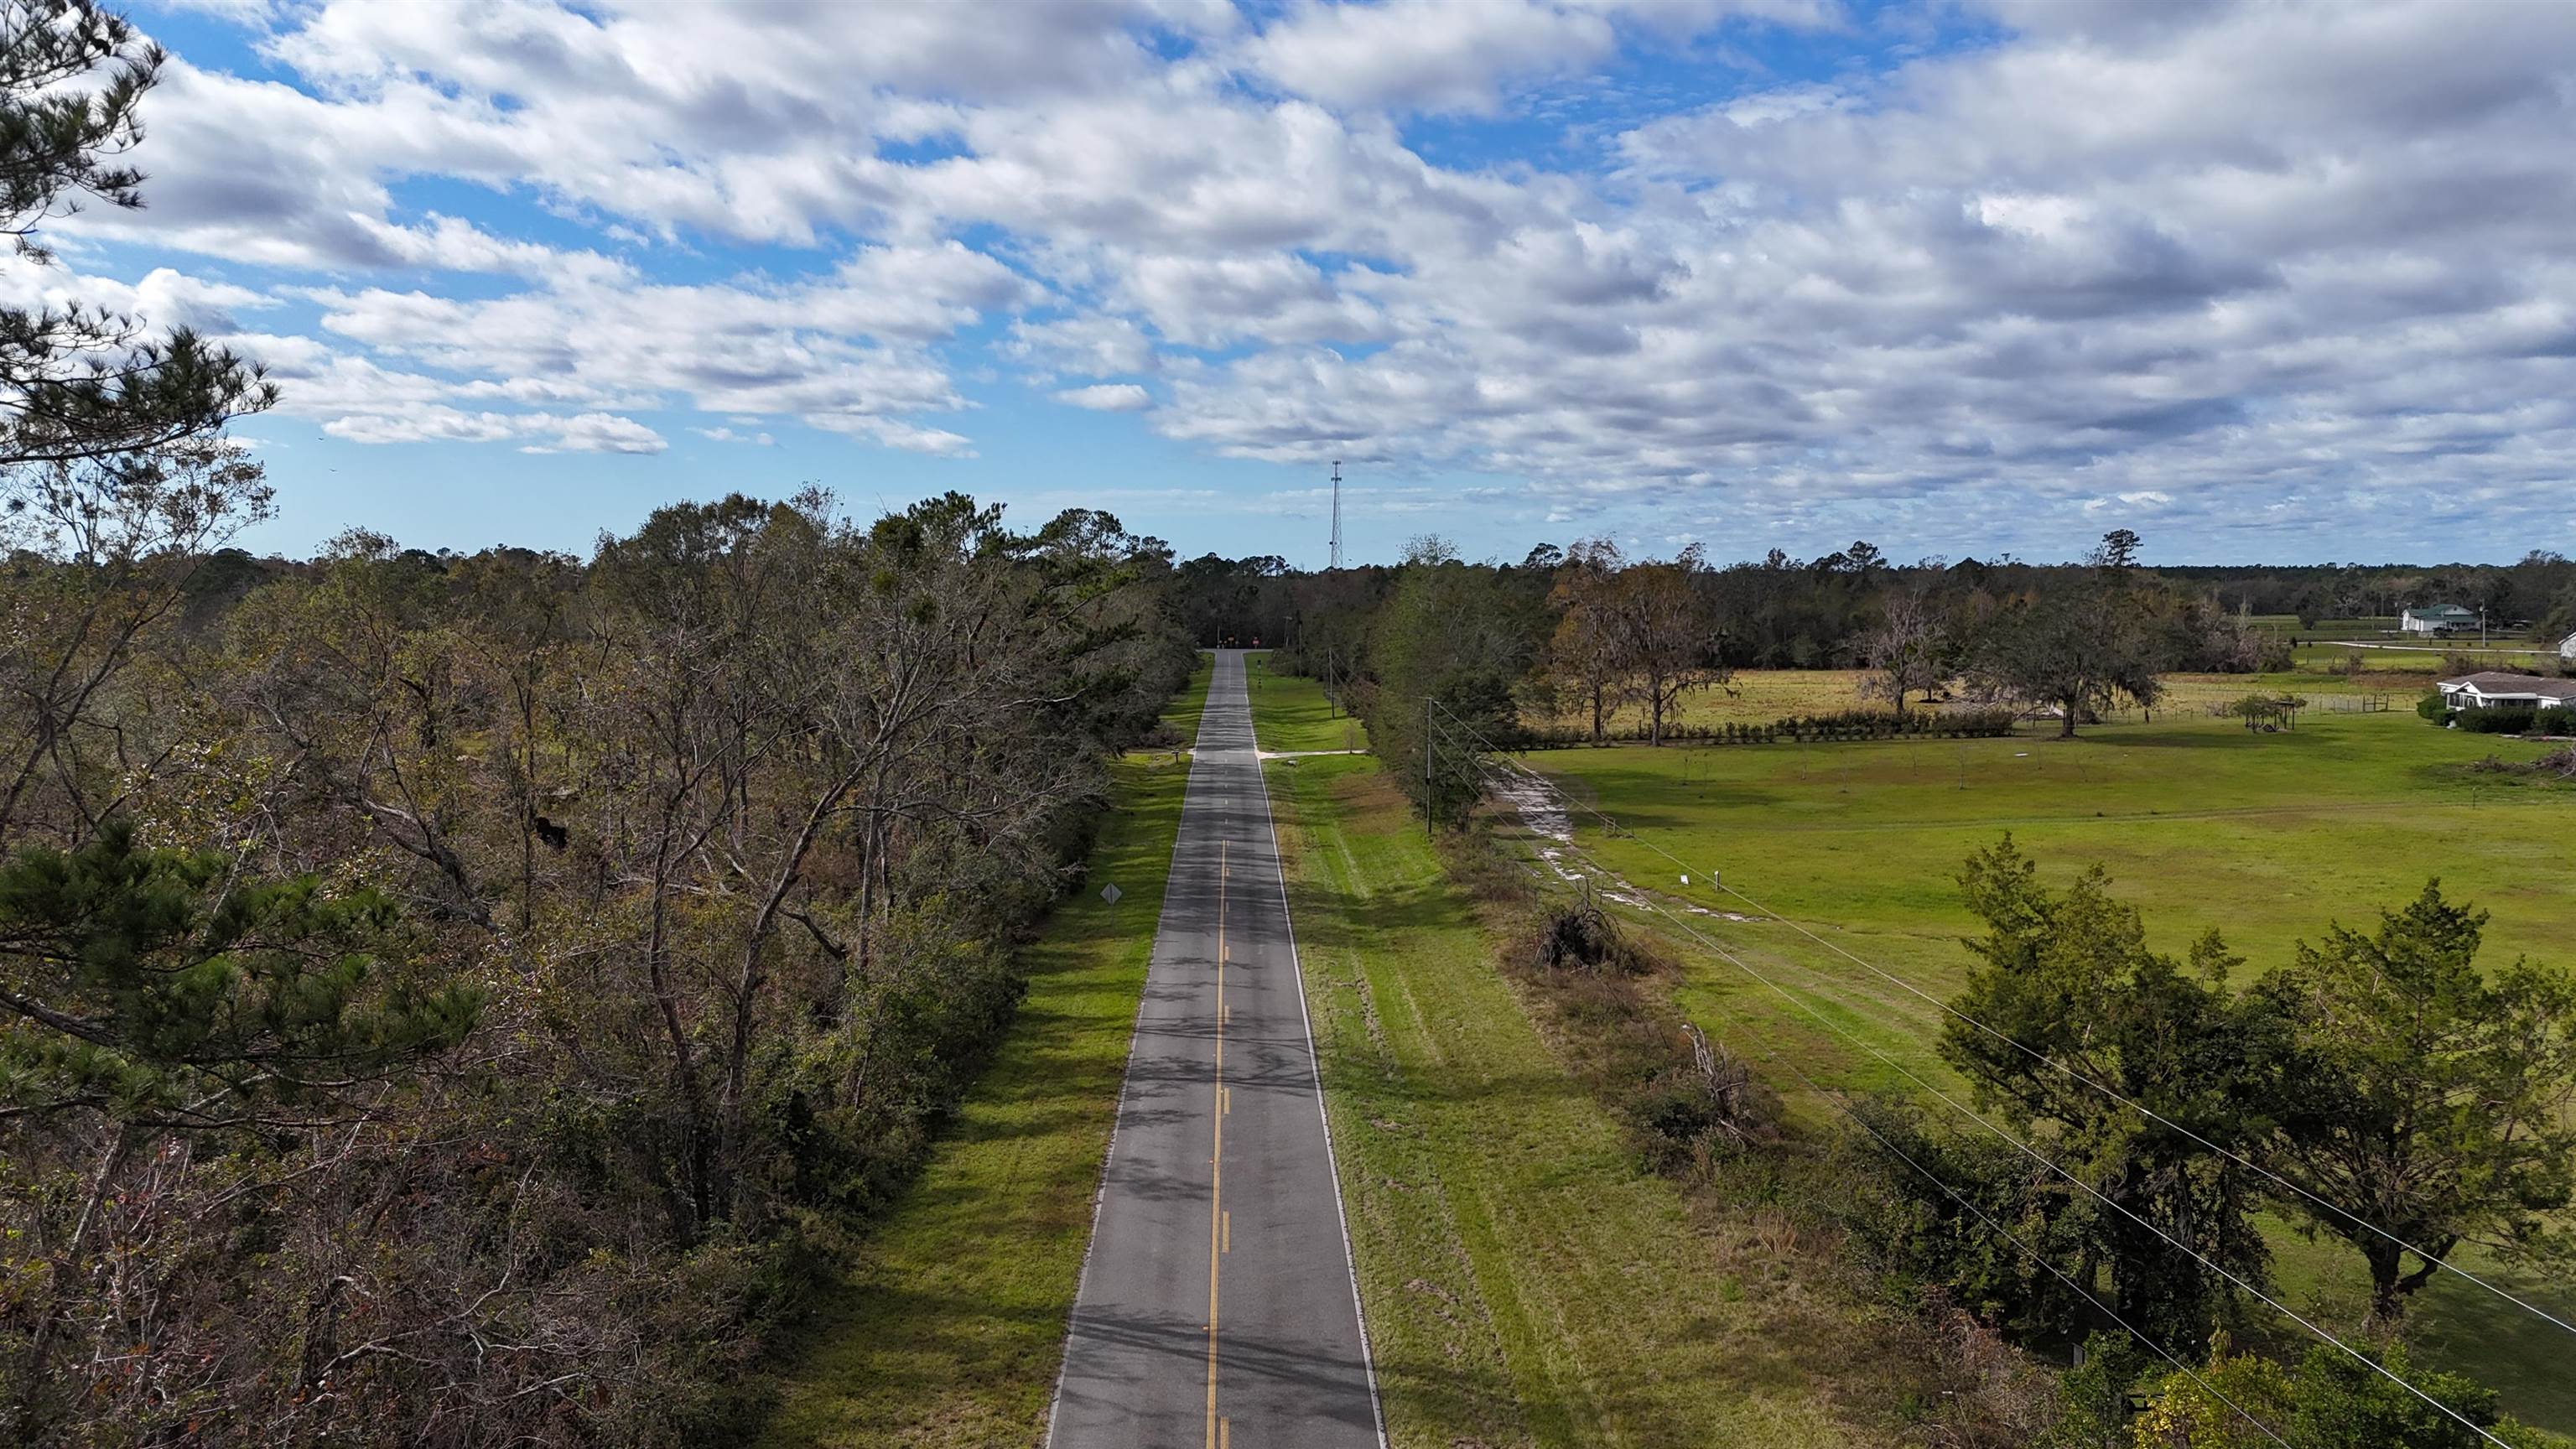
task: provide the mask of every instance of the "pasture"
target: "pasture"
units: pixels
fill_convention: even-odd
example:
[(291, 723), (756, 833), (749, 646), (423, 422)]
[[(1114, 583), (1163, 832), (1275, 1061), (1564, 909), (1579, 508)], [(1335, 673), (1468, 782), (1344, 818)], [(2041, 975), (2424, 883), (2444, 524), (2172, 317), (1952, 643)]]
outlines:
[[(2223, 718), (2215, 712), (2247, 693), (2293, 694), (2309, 699), (2316, 713), (2357, 711), (2366, 700), (2402, 713), (2445, 671), (2443, 650), (2354, 649), (2331, 645), (2309, 645), (2299, 651), (2297, 669), (2255, 674), (2179, 673), (2164, 676), (2165, 697), (2151, 710), (2126, 707), (2110, 712), (2106, 724), (2157, 723), (2188, 716)], [(1757, 724), (1797, 716), (1889, 707), (1862, 692), (1870, 672), (1857, 669), (1739, 670), (1720, 683), (1685, 692), (1667, 715), (1667, 725)], [(2533, 655), (2497, 653), (2480, 657), (2480, 667), (2502, 670), (2549, 669), (2548, 663)], [(1529, 723), (1580, 729), (1589, 723), (1586, 710), (1571, 708), (1526, 716)], [(1644, 707), (1624, 703), (1606, 718), (1614, 728), (1643, 727)], [(2362, 659), (2359, 674), (2329, 670), (2357, 653)], [(1907, 703), (1910, 710), (1925, 708), (1918, 696)]]
[[(1959, 941), (1973, 928), (1954, 882), (1964, 857), (2008, 831), (2059, 882), (2098, 862), (2109, 871), (2115, 893), (2141, 907), (2152, 946), (2177, 955), (2212, 928), (2259, 973), (2335, 921), (2365, 926), (2439, 876), (2447, 892), (2492, 911), (2483, 959), (2500, 964), (2518, 953), (2565, 962), (2576, 949), (2576, 789), (2465, 768), (2486, 757), (2526, 761), (2541, 745), (2437, 730), (2414, 717), (2409, 694), (2392, 713), (2310, 713), (2293, 732), (2261, 734), (2181, 708), (2056, 741), (2033, 726), (2011, 739), (1760, 746), (1574, 749), (1530, 754), (1526, 761), (1620, 823), (1616, 837), (1577, 813), (1576, 843), (1610, 871), (1681, 904), (1758, 918), (1692, 917), (1693, 927), (1742, 955), (1747, 964), (1932, 1083), (1950, 1078), (1933, 1051), (1940, 1009), (1837, 952), (1838, 947), (1942, 1001), (1958, 990), (1968, 958)], [(2425, 1361), (2471, 1372), (2503, 1391), (2508, 1409), (2539, 1425), (2576, 1429), (2576, 1382), (2565, 1373), (2565, 1336), (2449, 1277), (2422, 1294), (2413, 1319)], [(1903, 1078), (1817, 1025), (1739, 968), (1666, 928), (1690, 970), (1679, 1000), (1709, 1030), (1752, 1051), (1792, 1053), (1822, 1079), (1865, 1090), (1907, 1088)], [(2303, 1242), (2284, 1226), (2275, 1235), (2285, 1302), (2349, 1324), (2360, 1310), (2360, 1263), (2345, 1250)], [(2496, 1275), (2566, 1315), (2576, 1308), (2576, 1285)], [(1715, 872), (1750, 902), (1707, 888)], [(1688, 863), (1691, 886), (1657, 848)]]

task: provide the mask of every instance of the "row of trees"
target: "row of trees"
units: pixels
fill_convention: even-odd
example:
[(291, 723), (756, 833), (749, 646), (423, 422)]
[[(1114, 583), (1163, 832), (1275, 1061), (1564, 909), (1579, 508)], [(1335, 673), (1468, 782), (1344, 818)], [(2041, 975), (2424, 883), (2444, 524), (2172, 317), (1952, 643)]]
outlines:
[[(1161, 613), (1162, 552), (1104, 515), (1072, 512), (1029, 534), (954, 494), (857, 526), (812, 493), (780, 505), (739, 498), (665, 508), (585, 561), (512, 549), (441, 560), (359, 532), (198, 627), (177, 607), (197, 566), (163, 523), (94, 535), (82, 551), (17, 554), (5, 675), (19, 784), (0, 800), (0, 1003), (0, 1212), (10, 1229), (0, 1252), (0, 1413), (14, 1442), (159, 1437), (188, 1424), (204, 1442), (540, 1437), (655, 1442), (705, 1420), (788, 1263), (883, 1197), (1016, 999), (1015, 935), (1066, 883), (1106, 792), (1103, 754), (1142, 736), (1189, 662)], [(82, 516), (107, 517), (134, 495), (110, 490)]]
[[(1409, 789), (1438, 793), (1437, 773), (1416, 754), (1428, 700), (1491, 740), (1506, 740), (1529, 722), (1572, 718), (1600, 742), (1618, 714), (1634, 711), (1650, 744), (1665, 743), (1686, 694), (1728, 682), (1743, 618), (1728, 611), (1727, 571), (1711, 570), (1696, 546), (1669, 560), (1631, 560), (1607, 539), (1536, 552), (1520, 565), (1467, 564), (1438, 538), (1418, 539), (1399, 568), (1299, 576), (1266, 565), (1249, 577), (1290, 605), (1317, 605), (1288, 619), (1295, 642), (1276, 649), (1274, 666), (1315, 675), (1370, 723), (1372, 738)], [(2138, 536), (2120, 529), (2078, 563), (2029, 575), (2041, 583), (2009, 588), (1948, 570), (1917, 577), (1885, 567), (1866, 544), (1838, 556), (1832, 573), (1868, 603), (1849, 640), (1847, 662), (1865, 668), (1863, 691), (1900, 717), (1932, 700), (2049, 715), (2070, 736), (2085, 721), (2122, 704), (2154, 705), (2162, 672), (2175, 669), (2251, 670), (2288, 665), (2284, 640), (2136, 563)], [(1202, 586), (1221, 572), (1193, 564)], [(1195, 607), (1185, 586), (1178, 608)]]
[[(2086, 563), (2037, 564), (2017, 559), (1894, 562), (1873, 544), (1858, 542), (1821, 558), (1800, 561), (1776, 549), (1760, 560), (1697, 569), (1693, 583), (1722, 627), (1713, 663), (1726, 668), (1813, 668), (1857, 665), (1877, 654), (1872, 638), (1886, 623), (1890, 599), (2029, 598), (2054, 593), (2081, 580)], [(2576, 565), (2555, 553), (2536, 551), (2512, 565), (2241, 567), (2165, 566), (2152, 571), (2158, 586), (2194, 603), (2204, 635), (2212, 621), (2246, 615), (2292, 616), (2311, 628), (2323, 619), (2391, 616), (2403, 607), (2447, 602), (2486, 608), (2497, 621), (2532, 621), (2533, 633), (2554, 641), (2576, 631)], [(1348, 637), (1323, 638), (1349, 610), (1372, 608), (1392, 586), (1393, 567), (1361, 566), (1328, 573), (1299, 573), (1273, 555), (1233, 561), (1209, 555), (1178, 566), (1175, 597), (1184, 625), (1201, 644), (1230, 638), (1350, 656)], [(1544, 597), (1568, 563), (1598, 562), (1597, 540), (1540, 546), (1516, 562), (1492, 565), (1515, 588)], [(2200, 654), (2211, 668), (2251, 667), (2223, 639)]]

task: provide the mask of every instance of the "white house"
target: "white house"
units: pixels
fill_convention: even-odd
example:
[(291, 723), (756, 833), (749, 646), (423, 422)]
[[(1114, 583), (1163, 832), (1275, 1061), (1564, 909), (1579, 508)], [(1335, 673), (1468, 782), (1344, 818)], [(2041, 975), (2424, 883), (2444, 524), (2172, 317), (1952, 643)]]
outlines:
[(2403, 610), (2400, 617), (2400, 629), (2405, 632), (2424, 635), (2437, 635), (2478, 629), (2481, 623), (2479, 613), (2457, 605), (2446, 604)]
[(2555, 679), (2534, 675), (2497, 672), (2482, 672), (2439, 681), (2437, 687), (2450, 709), (2576, 707), (2576, 679)]
[(2568, 637), (2560, 642), (2558, 649), (2560, 659), (2576, 663), (2576, 633), (2571, 633)]

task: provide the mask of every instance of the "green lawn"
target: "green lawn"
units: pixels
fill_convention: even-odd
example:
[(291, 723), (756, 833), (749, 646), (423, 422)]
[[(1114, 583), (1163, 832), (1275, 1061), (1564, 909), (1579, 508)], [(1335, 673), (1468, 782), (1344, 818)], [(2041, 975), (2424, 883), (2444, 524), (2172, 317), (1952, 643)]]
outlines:
[[(866, 1241), (802, 1339), (806, 1349), (782, 1375), (779, 1404), (762, 1442), (774, 1446), (1034, 1446), (1042, 1435), (1150, 952), (1188, 774), (1186, 761), (1138, 754), (1115, 765), (1116, 805), (1091, 856), (1085, 889), (1058, 905), (1025, 955), (1030, 989), (993, 1061), (971, 1089), (913, 1187)], [(1192, 737), (1211, 673), (1205, 664), (1166, 717)], [(1125, 892), (1114, 907), (1095, 894), (1107, 882)]]
[(1355, 750), (1367, 748), (1366, 730), (1358, 720), (1333, 708), (1325, 696), (1321, 681), (1294, 675), (1273, 673), (1268, 667), (1269, 653), (1259, 651), (1246, 656), (1247, 686), (1255, 718), (1258, 749), (1273, 752)]
[(1818, 1302), (1782, 1254), (1694, 1218), (1676, 1185), (1645, 1170), (1613, 1121), (1558, 1059), (1497, 967), (1495, 945), (1370, 757), (1276, 761), (1269, 770), (1363, 1299), (1392, 1441), (1399, 1446), (1820, 1446), (1894, 1442), (1885, 1414), (1895, 1399), (1869, 1323), (1848, 1305)]
[[(2471, 775), (2458, 767), (2486, 756), (2527, 760), (2541, 746), (2434, 729), (2409, 713), (2309, 716), (2296, 732), (2261, 736), (2199, 717), (2094, 729), (2071, 743), (2033, 735), (2001, 740), (1537, 752), (1527, 758), (1642, 838), (1612, 838), (1578, 817), (1580, 843), (1629, 880), (1711, 908), (1751, 910), (1706, 888), (1707, 874), (1943, 1000), (1956, 992), (1967, 957), (1958, 942), (1974, 925), (1957, 900), (1955, 876), (1964, 857), (2007, 831), (2058, 880), (2099, 861), (2121, 896), (2140, 905), (2154, 946), (2177, 954), (2213, 927), (2260, 972), (2335, 920), (2363, 925), (2440, 875), (2448, 892), (2491, 910), (2486, 959), (2576, 956), (2576, 792)], [(2468, 1370), (2505, 1391), (2507, 1408), (2540, 1425), (2576, 1430), (2576, 1391), (2564, 1334), (2447, 1278), (2428, 1290), (2417, 1312), (2426, 1363)], [(1939, 1011), (1776, 921), (1705, 920), (1693, 922), (1788, 988), (1932, 1081), (1947, 1075), (1932, 1053)], [(1694, 948), (1682, 1005), (1711, 1030), (1787, 1050), (1851, 1086), (1901, 1088), (1905, 1083), (1706, 951)], [(2357, 1307), (2358, 1258), (2278, 1233), (2282, 1280), (2294, 1298)], [(2565, 1315), (2576, 1310), (2576, 1285), (2534, 1285), (2517, 1277)], [(1685, 889), (1651, 842), (1690, 863), (1694, 885)]]
[[(2302, 649), (2297, 671), (2254, 675), (2180, 674), (2166, 676), (2170, 707), (2153, 711), (2154, 719), (2181, 713), (2205, 713), (2203, 705), (2231, 701), (2250, 692), (2293, 693), (2312, 698), (2322, 714), (2341, 696), (2386, 695), (2397, 708), (2406, 709), (2430, 683), (2442, 660), (2439, 652), (2376, 650), (2359, 651), (2325, 646), (2320, 650)], [(1862, 695), (1868, 671), (1848, 669), (1738, 671), (1723, 683), (1684, 693), (1667, 715), (1667, 724), (1767, 723), (1792, 716), (1867, 709), (1886, 710), (1887, 702)], [(1607, 722), (1617, 727), (1643, 727), (1644, 707), (1632, 704), (1614, 711)], [(2357, 678), (2323, 671), (2356, 652), (2364, 654), (2365, 672)], [(1588, 713), (1569, 709), (1546, 721), (1562, 728), (1588, 725)], [(2130, 711), (2114, 723), (2136, 722), (2140, 716)], [(2491, 667), (2515, 667), (2502, 655)]]

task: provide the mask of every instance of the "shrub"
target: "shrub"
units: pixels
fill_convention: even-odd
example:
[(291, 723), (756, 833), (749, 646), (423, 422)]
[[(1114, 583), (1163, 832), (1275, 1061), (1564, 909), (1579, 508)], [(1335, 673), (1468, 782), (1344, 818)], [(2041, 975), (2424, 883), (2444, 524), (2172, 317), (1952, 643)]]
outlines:
[(1653, 960), (1628, 942), (1587, 891), (1581, 900), (1550, 911), (1540, 922), (1529, 950), (1532, 963), (1543, 970), (1607, 971), (1625, 975), (1641, 974), (1653, 968)]
[(2538, 710), (2535, 715), (2533, 729), (2536, 733), (2554, 736), (2564, 736), (2576, 733), (2576, 708), (2565, 706), (2550, 706)]
[(2456, 711), (2453, 718), (2458, 727), (2471, 732), (2495, 734), (2518, 734), (2530, 732), (2539, 713), (2531, 708), (2493, 707)]
[(1630, 1106), (1639, 1126), (1654, 1137), (1678, 1148), (1746, 1147), (1776, 1141), (1781, 1102), (1776, 1093), (1721, 1043), (1712, 1041), (1695, 1025), (1686, 1023), (1680, 1028), (1692, 1058), (1661, 1073), (1640, 1090)]
[(2427, 689), (2418, 699), (2415, 708), (2420, 718), (2438, 724), (2446, 724), (2451, 712), (2445, 698), (2438, 689)]

